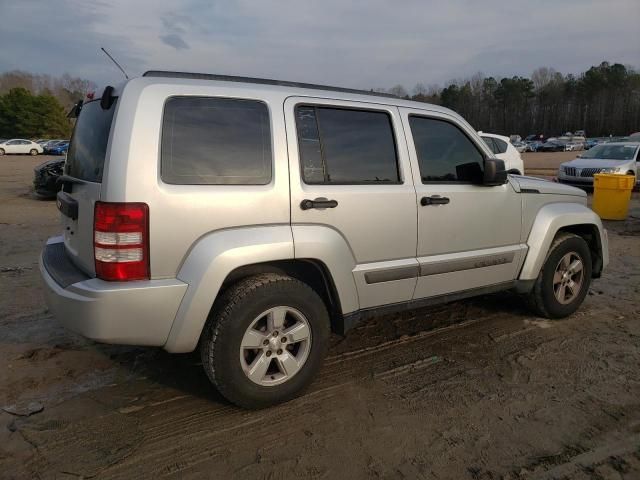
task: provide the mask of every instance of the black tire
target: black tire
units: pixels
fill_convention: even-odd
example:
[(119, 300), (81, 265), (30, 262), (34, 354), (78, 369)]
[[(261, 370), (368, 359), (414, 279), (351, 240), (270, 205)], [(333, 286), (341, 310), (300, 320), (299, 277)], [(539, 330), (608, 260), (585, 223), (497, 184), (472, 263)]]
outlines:
[[(584, 239), (576, 234), (562, 232), (557, 235), (552, 244), (534, 286), (527, 299), (530, 307), (537, 315), (551, 319), (555, 319), (567, 317), (576, 311), (582, 303), (588, 292), (591, 280), (592, 268), (591, 252), (588, 245)], [(563, 257), (570, 252), (577, 254), (581, 259), (583, 267), (582, 280), (578, 293), (569, 303), (563, 304), (555, 297), (553, 281), (556, 268)]]
[(4, 149), (0, 148), (0, 156), (5, 155), (5, 153)]
[(29, 153), (30, 153), (31, 156), (36, 156), (38, 155), (38, 151), (35, 149), (31, 149)]
[[(259, 409), (290, 400), (300, 394), (313, 380), (320, 369), (328, 347), (330, 332), (330, 324), (326, 306), (318, 294), (309, 286), (293, 278), (281, 274), (267, 273), (247, 278), (228, 288), (215, 303), (203, 331), (200, 342), (200, 350), (203, 366), (208, 377), (222, 395), (231, 402), (241, 407), (252, 409)], [(294, 307), (305, 316), (308, 321), (311, 332), (311, 343), (309, 352), (305, 362), (297, 373), (284, 383), (272, 386), (263, 386), (251, 381), (244, 372), (240, 360), (240, 345), (243, 337), (249, 327), (261, 313), (278, 306)]]

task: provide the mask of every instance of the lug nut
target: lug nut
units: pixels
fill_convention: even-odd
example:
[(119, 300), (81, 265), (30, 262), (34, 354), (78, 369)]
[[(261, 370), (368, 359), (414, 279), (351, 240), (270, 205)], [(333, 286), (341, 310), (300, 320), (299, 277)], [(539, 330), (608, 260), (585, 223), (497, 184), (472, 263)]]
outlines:
[(265, 346), (269, 345), (269, 341), (268, 340), (264, 340), (263, 343), (264, 347)]
[(286, 336), (284, 336), (281, 338), (281, 342), (283, 343), (286, 343), (287, 339)]
[(277, 337), (278, 335), (278, 331), (274, 331), (273, 334), (274, 337)]
[(283, 351), (282, 349), (278, 349), (277, 352), (278, 355), (281, 355)]
[(273, 354), (272, 353), (271, 351), (267, 351), (266, 354), (267, 357), (269, 357)]

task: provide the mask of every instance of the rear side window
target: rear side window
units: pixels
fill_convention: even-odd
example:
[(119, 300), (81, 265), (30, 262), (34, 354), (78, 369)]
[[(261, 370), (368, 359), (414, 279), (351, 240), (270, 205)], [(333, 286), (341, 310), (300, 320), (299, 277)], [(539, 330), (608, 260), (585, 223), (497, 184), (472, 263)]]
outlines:
[(446, 121), (413, 115), (409, 117), (410, 126), (416, 150), (421, 176), (423, 183), (440, 182), (448, 183), (457, 182), (476, 182), (481, 179), (484, 161), (484, 157), (468, 137), (456, 126)]
[(493, 153), (502, 154), (500, 153), (505, 153), (507, 150), (507, 146), (508, 146), (506, 142), (502, 140), (497, 138), (493, 138), (493, 140), (496, 146), (496, 151)]
[(303, 105), (296, 108), (296, 121), (303, 180), (308, 184), (349, 184), (372, 183), (400, 183), (398, 168), (396, 149), (392, 125), (390, 117), (386, 112), (335, 108)]
[(66, 165), (66, 173), (73, 177), (91, 182), (101, 183), (105, 161), (107, 145), (116, 106), (115, 101), (107, 111), (100, 106), (100, 101), (91, 101), (83, 105), (76, 123), (67, 156)]
[(260, 101), (204, 97), (171, 97), (165, 104), (163, 121), (161, 159), (161, 176), (163, 181), (170, 184), (237, 185), (263, 185), (271, 182), (272, 150), (268, 107)]

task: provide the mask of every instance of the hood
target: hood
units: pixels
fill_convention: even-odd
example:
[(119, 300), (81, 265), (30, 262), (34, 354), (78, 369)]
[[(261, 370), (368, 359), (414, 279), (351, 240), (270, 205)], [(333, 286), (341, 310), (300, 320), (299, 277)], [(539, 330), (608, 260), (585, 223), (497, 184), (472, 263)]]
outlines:
[(590, 159), (576, 158), (576, 159), (560, 164), (563, 166), (567, 166), (579, 168), (616, 168), (628, 163), (632, 162), (634, 160), (621, 160), (599, 159), (594, 158)]
[(586, 192), (578, 188), (538, 178), (525, 176), (513, 176), (513, 178), (519, 187), (519, 191), (526, 194), (528, 189), (532, 193), (549, 194), (562, 195), (567, 195), (586, 198), (587, 196)]

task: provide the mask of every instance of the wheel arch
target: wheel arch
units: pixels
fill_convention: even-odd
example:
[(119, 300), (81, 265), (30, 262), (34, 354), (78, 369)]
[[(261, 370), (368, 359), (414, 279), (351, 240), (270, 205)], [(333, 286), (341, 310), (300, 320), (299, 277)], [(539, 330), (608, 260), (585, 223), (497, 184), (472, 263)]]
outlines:
[(598, 278), (608, 263), (608, 240), (600, 218), (594, 212), (584, 205), (577, 203), (566, 202), (548, 204), (541, 208), (535, 219), (527, 240), (528, 251), (519, 276), (519, 280), (535, 280), (538, 275), (547, 256), (550, 247), (559, 232), (563, 231), (577, 234), (586, 240), (592, 253), (592, 277)]
[(331, 330), (338, 333), (343, 330), (342, 321), (343, 313), (339, 294), (332, 275), (325, 263), (317, 259), (286, 259), (239, 266), (227, 275), (220, 289), (219, 295), (232, 285), (245, 278), (264, 273), (280, 273), (296, 279), (310, 286), (321, 298), (327, 307), (331, 322)]
[(561, 228), (556, 232), (554, 239), (562, 232), (572, 233), (579, 236), (585, 240), (589, 247), (592, 262), (592, 278), (600, 278), (603, 268), (602, 241), (597, 226), (593, 224), (577, 224), (575, 225), (568, 225)]
[[(291, 225), (272, 225), (224, 230), (205, 235), (191, 248), (176, 277), (189, 285), (177, 312), (164, 348), (171, 352), (189, 352), (195, 349), (214, 302), (227, 287), (243, 278), (261, 273), (282, 273), (307, 283), (321, 296), (328, 308), (334, 331), (343, 332), (343, 314), (359, 309), (357, 292), (352, 272), (354, 262), (347, 244), (336, 233), (315, 235), (312, 241), (301, 234), (294, 250), (294, 233)], [(314, 248), (304, 248), (309, 241)]]

